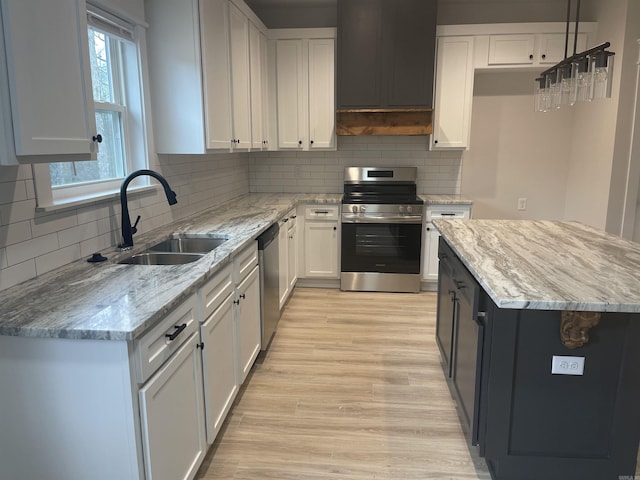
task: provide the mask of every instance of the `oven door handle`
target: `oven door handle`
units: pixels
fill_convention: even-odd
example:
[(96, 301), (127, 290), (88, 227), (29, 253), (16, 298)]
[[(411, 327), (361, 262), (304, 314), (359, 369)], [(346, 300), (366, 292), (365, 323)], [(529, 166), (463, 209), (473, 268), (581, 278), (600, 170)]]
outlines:
[(422, 215), (373, 215), (369, 214), (365, 215), (359, 214), (349, 214), (343, 213), (342, 218), (342, 223), (384, 223), (407, 224), (422, 224)]

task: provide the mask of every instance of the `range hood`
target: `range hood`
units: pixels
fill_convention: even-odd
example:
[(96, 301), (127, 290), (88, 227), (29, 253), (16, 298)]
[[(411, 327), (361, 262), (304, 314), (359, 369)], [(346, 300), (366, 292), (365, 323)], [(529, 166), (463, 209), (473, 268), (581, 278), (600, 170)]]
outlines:
[(341, 135), (428, 135), (432, 133), (432, 108), (437, 0), (338, 0), (338, 40), (336, 134)]
[(364, 135), (432, 135), (432, 109), (342, 109), (336, 111), (336, 134), (345, 136)]

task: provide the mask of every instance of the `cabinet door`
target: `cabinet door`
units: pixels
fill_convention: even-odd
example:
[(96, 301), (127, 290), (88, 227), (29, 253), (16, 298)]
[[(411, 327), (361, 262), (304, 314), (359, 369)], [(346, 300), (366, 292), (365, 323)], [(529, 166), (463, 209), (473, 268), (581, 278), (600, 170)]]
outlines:
[[(541, 64), (555, 64), (565, 58), (565, 34), (542, 34), (538, 36), (539, 47), (538, 62)], [(586, 49), (587, 36), (586, 33), (579, 33), (577, 40), (576, 51), (580, 52)], [(571, 56), (573, 53), (574, 35), (571, 33), (569, 37), (569, 42), (567, 50), (567, 56)]]
[(297, 225), (295, 224), (288, 230), (288, 283), (289, 281), (288, 296), (292, 293), (296, 283), (297, 279), (297, 257), (298, 253), (297, 232)]
[(287, 298), (289, 285), (288, 276), (289, 270), (288, 263), (289, 259), (288, 246), (288, 226), (286, 222), (281, 221), (280, 226), (278, 242), (279, 242), (279, 306), (281, 310)]
[(229, 21), (229, 0), (200, 0), (200, 21), (204, 98), (204, 107), (206, 126), (206, 145), (208, 149), (231, 149), (233, 136), (232, 127), (231, 98), (230, 42)]
[(247, 17), (231, 2), (229, 8), (229, 22), (231, 45), (230, 55), (231, 63), (232, 109), (234, 148), (249, 149), (251, 145), (251, 135), (249, 61), (249, 23)]
[(262, 149), (264, 137), (263, 130), (263, 75), (262, 60), (261, 33), (253, 23), (249, 22), (249, 43), (250, 65), (251, 106), (251, 149)]
[(139, 392), (146, 480), (171, 480), (193, 478), (206, 453), (205, 422), (203, 404), (201, 355), (197, 347), (199, 340), (198, 334), (194, 334), (156, 374), (155, 374)]
[(440, 262), (440, 269), (438, 277), (438, 289), (436, 333), (436, 341), (440, 350), (442, 360), (447, 377), (451, 377), (452, 369), (452, 365), (454, 325), (454, 318), (456, 314), (455, 289), (453, 282), (453, 271), (449, 262), (443, 258)]
[(253, 364), (260, 350), (261, 340), (259, 270), (256, 266), (252, 271), (240, 284), (237, 289), (236, 308), (236, 334), (238, 350), (238, 379), (240, 384), (243, 383)]
[(271, 137), (270, 127), (271, 129), (270, 113), (271, 109), (269, 101), (270, 95), (270, 86), (269, 86), (271, 79), (269, 65), (268, 42), (266, 36), (260, 32), (261, 69), (262, 67), (262, 114), (263, 118), (262, 122), (263, 128), (263, 132), (262, 147), (264, 150), (269, 149)]
[(337, 222), (322, 222), (305, 220), (305, 277), (338, 278), (338, 226)]
[(434, 122), (432, 140), (432, 149), (447, 148), (469, 148), (472, 103), (473, 97), (474, 69), (473, 65), (474, 45), (474, 37), (440, 37), (437, 41), (435, 100)]
[(306, 140), (303, 134), (305, 130), (303, 121), (306, 110), (304, 99), (306, 95), (304, 91), (305, 79), (303, 65), (303, 40), (278, 40), (276, 46), (277, 101), (278, 113), (278, 145), (280, 149), (301, 149)]
[(372, 106), (380, 106), (381, 90), (382, 46), (382, 0), (340, 0), (338, 4), (338, 107), (342, 108)]
[(535, 35), (531, 34), (523, 35), (492, 35), (489, 39), (489, 52), (488, 65), (513, 64), (534, 64), (534, 46)]
[(212, 445), (238, 392), (236, 344), (233, 317), (233, 295), (229, 295), (201, 326), (201, 338), (205, 348), (202, 350), (207, 442)]
[(46, 0), (25, 1), (21, 0), (3, 0), (1, 5), (4, 34), (7, 52), (7, 61), (16, 154), (20, 156), (55, 155), (80, 155), (85, 159), (95, 158), (96, 148), (91, 139), (96, 133), (95, 117), (90, 72), (85, 1), (63, 0), (53, 2)]
[(438, 279), (438, 269), (439, 265), (438, 256), (438, 247), (439, 233), (434, 227), (432, 223), (427, 223), (425, 229), (425, 239), (423, 261), (423, 280), (434, 281)]
[(314, 39), (309, 41), (308, 57), (309, 69), (309, 149), (324, 149), (335, 148), (335, 99), (334, 95), (335, 76), (334, 69), (335, 43), (333, 39)]

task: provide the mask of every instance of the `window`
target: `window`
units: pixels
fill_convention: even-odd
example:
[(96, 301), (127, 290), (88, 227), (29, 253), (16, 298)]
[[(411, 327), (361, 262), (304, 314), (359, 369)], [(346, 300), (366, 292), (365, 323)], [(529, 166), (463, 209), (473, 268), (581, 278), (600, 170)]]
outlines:
[(53, 163), (36, 167), (35, 172), (39, 207), (72, 203), (86, 199), (94, 200), (98, 197), (118, 190), (123, 178), (134, 169), (148, 168), (145, 124), (140, 81), (139, 48), (135, 40), (134, 26), (95, 7), (89, 5), (87, 14), (90, 66), (96, 125), (96, 131), (103, 137), (99, 146), (97, 160)]

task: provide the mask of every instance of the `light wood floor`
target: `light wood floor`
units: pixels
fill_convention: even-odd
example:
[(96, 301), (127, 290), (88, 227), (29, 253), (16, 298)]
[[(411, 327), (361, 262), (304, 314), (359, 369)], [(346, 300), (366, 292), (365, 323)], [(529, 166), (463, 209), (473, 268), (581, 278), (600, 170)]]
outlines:
[(305, 289), (297, 288), (284, 313), (269, 351), (256, 365), (214, 445), (210, 450), (197, 476), (198, 480), (223, 479), (227, 480), (268, 479), (291, 480), (331, 479), (364, 480), (491, 479), (484, 463), (470, 455), (439, 362), (439, 354), (434, 338), (436, 302), (435, 294), (372, 294), (323, 289)]

